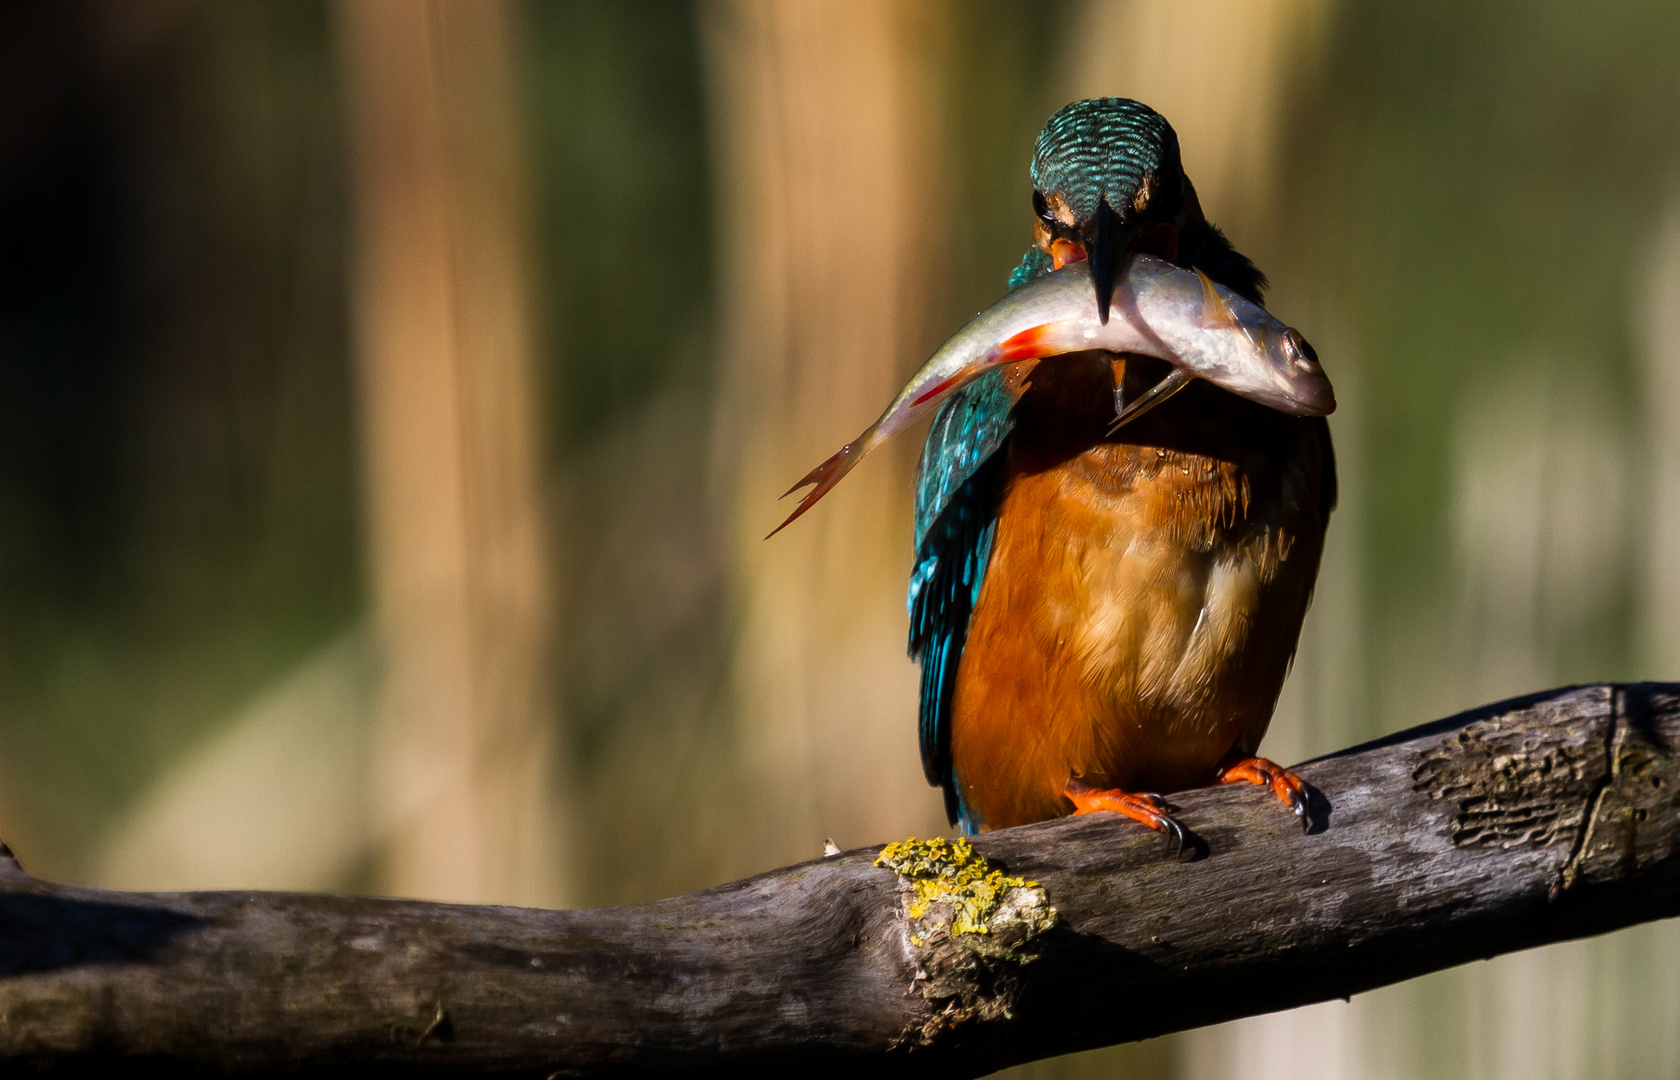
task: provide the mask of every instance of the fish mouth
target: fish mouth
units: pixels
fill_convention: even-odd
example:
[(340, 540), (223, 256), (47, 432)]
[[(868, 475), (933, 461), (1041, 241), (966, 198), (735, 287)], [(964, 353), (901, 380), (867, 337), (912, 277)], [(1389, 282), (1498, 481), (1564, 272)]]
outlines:
[(1333, 413), (1337, 406), (1334, 394), (1327, 382), (1320, 381), (1303, 388), (1292, 387), (1287, 397), (1271, 400), (1252, 399), (1288, 415), (1298, 417), (1326, 417)]
[(1293, 328), (1287, 328), (1282, 336), (1281, 349), (1281, 365), (1284, 369), (1290, 393), (1290, 406), (1281, 410), (1297, 416), (1328, 416), (1336, 409), (1336, 402), (1333, 389), (1319, 362), (1316, 351), (1301, 333)]

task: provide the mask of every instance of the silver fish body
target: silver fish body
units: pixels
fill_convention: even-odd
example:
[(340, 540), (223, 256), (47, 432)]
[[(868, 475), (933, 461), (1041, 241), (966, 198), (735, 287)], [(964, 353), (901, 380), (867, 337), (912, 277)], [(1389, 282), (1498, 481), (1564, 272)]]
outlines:
[(1295, 416), (1326, 416), (1335, 409), (1334, 390), (1306, 339), (1258, 306), (1201, 275), (1147, 255), (1133, 255), (1115, 287), (1108, 323), (1100, 322), (1087, 263), (1073, 263), (1014, 290), (968, 322), (935, 352), (873, 425), (800, 481), (792, 490), (815, 484), (779, 529), (794, 520), (825, 494), (874, 446), (907, 427), (978, 376), (1001, 365), (1085, 350), (1147, 355), (1169, 362), (1173, 371), (1120, 415), (1123, 423), (1198, 378), (1245, 398)]
[(876, 442), (904, 429), (966, 383), (1000, 364), (1090, 349), (1150, 356), (1166, 361), (1190, 378), (1201, 378), (1245, 398), (1292, 415), (1322, 417), (1336, 408), (1332, 386), (1303, 338), (1259, 306), (1189, 270), (1147, 255), (1133, 256), (1116, 287), (1108, 324), (1099, 322), (1087, 263), (1073, 263), (1019, 288), (973, 318), (934, 353), (876, 423)]

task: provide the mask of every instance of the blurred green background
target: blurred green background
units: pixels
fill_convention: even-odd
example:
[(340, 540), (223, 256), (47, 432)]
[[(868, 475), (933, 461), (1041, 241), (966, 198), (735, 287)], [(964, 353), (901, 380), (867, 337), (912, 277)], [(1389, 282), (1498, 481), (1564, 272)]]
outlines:
[[(85, 0), (0, 7), (0, 828), (28, 868), (50, 877), (131, 887), (290, 886), (536, 903), (607, 904), (677, 893), (818, 853), (944, 827), (915, 759), (913, 666), (902, 655), (912, 439), (876, 460), (799, 527), (764, 545), (782, 487), (862, 426), (935, 344), (997, 294), (1029, 238), (1027, 156), (1043, 118), (1074, 96), (1129, 93), (1168, 115), (1208, 212), (1271, 277), (1270, 308), (1312, 338), (1337, 385), (1342, 491), (1317, 597), (1266, 751), (1293, 761), (1502, 697), (1573, 681), (1680, 678), (1680, 7), (1662, 3), (1064, 0), (1060, 2), (498, 2)], [(1037, 1076), (1680, 1078), (1680, 932), (1664, 924), (1488, 962), (1341, 1002), (1024, 1068)], [(415, 843), (443, 826), (452, 840), (440, 856)]]

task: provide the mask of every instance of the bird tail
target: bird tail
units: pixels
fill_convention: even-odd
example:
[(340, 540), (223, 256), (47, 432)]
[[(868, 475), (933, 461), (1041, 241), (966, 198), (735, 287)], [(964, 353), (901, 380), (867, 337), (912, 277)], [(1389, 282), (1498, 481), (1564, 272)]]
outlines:
[(802, 498), (791, 514), (765, 538), (769, 539), (800, 517), (844, 478), (873, 444), (876, 430), (874, 425), (856, 439), (841, 447), (839, 451), (810, 471), (781, 497), (785, 498), (804, 487), (815, 485)]

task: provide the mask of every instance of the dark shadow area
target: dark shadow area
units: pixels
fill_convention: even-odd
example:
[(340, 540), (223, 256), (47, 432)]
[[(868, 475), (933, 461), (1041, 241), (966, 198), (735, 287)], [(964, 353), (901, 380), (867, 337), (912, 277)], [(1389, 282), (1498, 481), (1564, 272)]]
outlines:
[[(1165, 1016), (1151, 1019), (1156, 1013), (1169, 1015), (1181, 1005), (1169, 999), (1136, 1000), (1121, 989), (1131, 985), (1157, 985), (1169, 978), (1171, 965), (1147, 959), (1139, 953), (1090, 934), (1073, 931), (1064, 925), (1045, 935), (1038, 959), (1027, 969), (1018, 997), (1012, 1006), (1013, 1022), (1006, 1046), (993, 1046), (981, 1041), (977, 1047), (979, 1057), (1000, 1057), (1012, 1064), (1043, 1055), (1032, 1047), (1053, 1045), (1059, 1055), (1114, 1044), (1119, 1033), (1143, 1026), (1165, 1025)], [(1080, 989), (1092, 985), (1074, 972), (1084, 972), (1116, 988), (1116, 995), (1096, 997)], [(1057, 973), (1055, 978), (1034, 978), (1034, 968)]]
[(1656, 719), (1665, 712), (1672, 713), (1680, 696), (1680, 684), (1648, 682), (1621, 686), (1621, 717), (1627, 728), (1627, 738), (1631, 738), (1652, 751), (1666, 757), (1673, 757), (1679, 749), (1661, 731)]
[(1334, 804), (1315, 786), (1302, 782), (1307, 800), (1309, 819), (1306, 831), (1307, 835), (1316, 835), (1324, 833), (1329, 829), (1331, 816), (1334, 810)]
[(149, 960), (176, 938), (208, 925), (204, 918), (147, 906), (43, 895), (0, 895), (0, 976), (13, 976), (87, 966)]
[(361, 606), (346, 287), (347, 214), (340, 112), (328, 6), (318, 1), (237, 5), (65, 3), (0, 4), (0, 639), (0, 790), (9, 838), (54, 876), (85, 876), (88, 847), (174, 756), (350, 623)]

